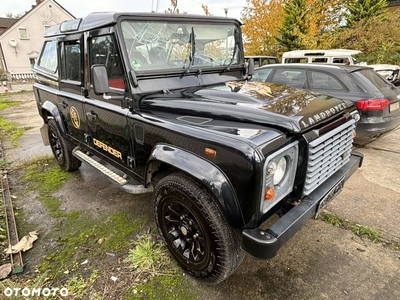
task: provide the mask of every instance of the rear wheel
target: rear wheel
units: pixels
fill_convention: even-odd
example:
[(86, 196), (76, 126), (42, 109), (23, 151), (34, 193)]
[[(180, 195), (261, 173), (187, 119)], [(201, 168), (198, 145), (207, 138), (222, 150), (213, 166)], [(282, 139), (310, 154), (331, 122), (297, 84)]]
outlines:
[(61, 168), (65, 171), (73, 171), (79, 168), (82, 162), (76, 158), (72, 155), (72, 151), (74, 147), (74, 145), (63, 137), (59, 130), (56, 122), (54, 119), (50, 119), (48, 123), (49, 127), (48, 128), (50, 146), (55, 157), (57, 161)]
[(159, 230), (167, 247), (180, 266), (190, 275), (201, 281), (210, 284), (218, 284), (230, 276), (237, 268), (243, 260), (244, 253), (240, 246), (240, 239), (239, 232), (228, 225), (215, 201), (214, 197), (207, 189), (185, 174), (175, 173), (164, 178), (157, 184), (154, 196), (155, 216)]

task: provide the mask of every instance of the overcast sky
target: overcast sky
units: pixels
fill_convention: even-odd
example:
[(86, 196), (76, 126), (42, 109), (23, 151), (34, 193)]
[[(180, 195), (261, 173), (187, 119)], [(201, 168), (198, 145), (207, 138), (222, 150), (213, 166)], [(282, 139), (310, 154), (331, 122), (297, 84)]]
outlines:
[[(77, 18), (82, 17), (94, 11), (119, 11), (142, 12), (150, 12), (152, 11), (163, 12), (170, 7), (170, 0), (85, 0), (55, 0), (68, 11)], [(178, 0), (178, 7), (181, 12), (185, 12), (193, 14), (204, 14), (201, 5), (203, 4), (207, 5), (211, 14), (215, 16), (225, 16), (224, 8), (228, 9), (227, 17), (233, 17), (240, 20), (240, 15), (243, 8), (246, 4), (246, 0)], [(30, 10), (32, 5), (36, 4), (36, 0), (1, 0), (0, 9), (0, 17), (6, 17), (7, 12), (15, 15)]]

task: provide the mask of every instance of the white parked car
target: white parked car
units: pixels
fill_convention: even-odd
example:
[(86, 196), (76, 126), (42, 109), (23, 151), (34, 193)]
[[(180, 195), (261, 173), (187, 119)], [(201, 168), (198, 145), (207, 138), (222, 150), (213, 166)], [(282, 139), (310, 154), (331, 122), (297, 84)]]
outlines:
[[(358, 61), (354, 56), (361, 53), (361, 50), (339, 49), (331, 49), (327, 50), (296, 50), (292, 51), (284, 52), (282, 58), (282, 63), (309, 63), (330, 64), (353, 65), (367, 65), (367, 63)], [(399, 73), (400, 67), (396, 65), (384, 64), (373, 64), (368, 66), (372, 67), (378, 73), (390, 82), (399, 87), (400, 83)]]
[(400, 66), (396, 65), (384, 64), (372, 64), (374, 65), (369, 65), (367, 66), (373, 67), (375, 71), (392, 83), (397, 86), (400, 86)]

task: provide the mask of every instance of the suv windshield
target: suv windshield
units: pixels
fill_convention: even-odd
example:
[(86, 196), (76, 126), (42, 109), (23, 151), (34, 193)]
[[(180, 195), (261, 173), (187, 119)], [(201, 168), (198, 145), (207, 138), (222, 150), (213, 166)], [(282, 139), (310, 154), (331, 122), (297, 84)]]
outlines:
[(241, 51), (239, 37), (239, 31), (234, 24), (225, 25), (221, 24), (185, 23), (158, 21), (160, 22), (146, 21), (123, 20), (121, 24), (126, 50), (132, 68), (138, 71), (143, 71), (156, 69), (160, 70), (164, 69), (168, 70), (175, 69), (184, 70), (188, 68), (225, 67), (240, 64)]

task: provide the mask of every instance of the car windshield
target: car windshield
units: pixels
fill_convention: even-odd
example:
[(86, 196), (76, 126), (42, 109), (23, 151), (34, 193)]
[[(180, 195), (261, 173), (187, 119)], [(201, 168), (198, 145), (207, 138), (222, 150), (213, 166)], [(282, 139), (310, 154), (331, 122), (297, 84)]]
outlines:
[(156, 69), (159, 70), (184, 69), (194, 68), (198, 69), (210, 67), (227, 67), (240, 64), (241, 50), (239, 29), (233, 24), (222, 24), (218, 23), (214, 24), (198, 23), (184, 23), (176, 21), (145, 21), (123, 20), (121, 26), (126, 49), (132, 68), (137, 71), (143, 71)]

